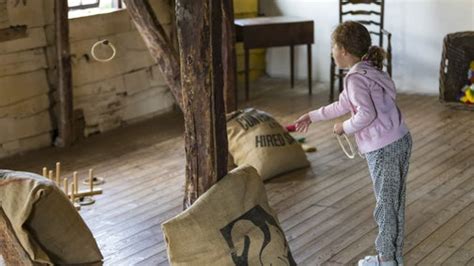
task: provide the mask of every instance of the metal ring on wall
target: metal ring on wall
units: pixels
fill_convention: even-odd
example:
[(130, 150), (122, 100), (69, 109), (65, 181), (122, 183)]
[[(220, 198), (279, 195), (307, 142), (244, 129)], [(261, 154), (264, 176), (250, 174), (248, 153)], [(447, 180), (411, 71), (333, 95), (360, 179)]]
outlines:
[[(91, 50), (91, 54), (93, 58), (97, 61), (102, 62), (108, 62), (112, 60), (115, 57), (116, 53), (116, 49), (115, 47), (110, 41), (106, 40), (102, 40), (97, 42), (92, 46)], [(97, 47), (97, 46), (101, 44), (110, 47), (112, 50), (112, 55), (108, 58), (103, 59), (96, 56), (95, 50)]]

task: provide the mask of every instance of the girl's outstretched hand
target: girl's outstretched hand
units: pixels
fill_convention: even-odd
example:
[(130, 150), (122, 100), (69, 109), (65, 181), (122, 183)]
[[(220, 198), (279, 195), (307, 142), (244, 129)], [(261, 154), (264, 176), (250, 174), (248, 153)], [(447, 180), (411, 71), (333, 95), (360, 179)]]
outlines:
[(311, 120), (308, 113), (307, 113), (303, 115), (295, 121), (296, 131), (306, 133), (308, 129), (310, 124), (311, 124)]

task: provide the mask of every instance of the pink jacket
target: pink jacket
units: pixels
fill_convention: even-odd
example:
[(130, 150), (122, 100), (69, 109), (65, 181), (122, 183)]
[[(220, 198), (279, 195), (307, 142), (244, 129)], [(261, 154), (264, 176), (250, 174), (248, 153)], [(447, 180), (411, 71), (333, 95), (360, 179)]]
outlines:
[(396, 104), (396, 91), (394, 83), (388, 74), (375, 68), (368, 62), (362, 61), (353, 66), (347, 74), (344, 80), (344, 89), (339, 96), (339, 100), (331, 104), (310, 112), (309, 115), (312, 122), (334, 119), (351, 111), (352, 117), (342, 123), (345, 134), (354, 134), (360, 152), (365, 153), (377, 150), (401, 138), (409, 131), (405, 123), (402, 115)]

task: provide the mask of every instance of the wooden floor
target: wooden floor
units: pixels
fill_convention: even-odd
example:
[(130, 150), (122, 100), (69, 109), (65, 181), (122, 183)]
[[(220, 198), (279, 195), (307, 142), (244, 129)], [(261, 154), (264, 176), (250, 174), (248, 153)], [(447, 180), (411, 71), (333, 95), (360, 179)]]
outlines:
[[(81, 214), (93, 232), (105, 258), (105, 265), (149, 265), (168, 264), (160, 223), (180, 213), (183, 195), (184, 167), (183, 121), (179, 114), (169, 114), (150, 121), (90, 138), (67, 150), (47, 149), (0, 161), (1, 168), (39, 172), (43, 166), (53, 167), (55, 161), (61, 160), (68, 175), (76, 169), (84, 178), (88, 168), (93, 167), (98, 175), (105, 177), (104, 194), (98, 197), (95, 205), (82, 209)], [(405, 265), (474, 265), (474, 112), (451, 110), (438, 103), (437, 98), (417, 95), (399, 95), (399, 105), (412, 132), (414, 146), (408, 181), (406, 223)], [(287, 174), (266, 183), (270, 203), (277, 212), (295, 258), (299, 265), (352, 265), (361, 257), (374, 253), (374, 241), (377, 229), (372, 217), (374, 198), (366, 164), (363, 159), (348, 160), (338, 146), (332, 132), (333, 121), (312, 125), (306, 139), (318, 148), (318, 152), (308, 154), (311, 164), (311, 168)], [(245, 106), (253, 106), (271, 113), (283, 124), (291, 122), (302, 113), (326, 103), (327, 93), (308, 96), (304, 82), (295, 90), (288, 90), (288, 81), (265, 79), (251, 86), (259, 88)]]

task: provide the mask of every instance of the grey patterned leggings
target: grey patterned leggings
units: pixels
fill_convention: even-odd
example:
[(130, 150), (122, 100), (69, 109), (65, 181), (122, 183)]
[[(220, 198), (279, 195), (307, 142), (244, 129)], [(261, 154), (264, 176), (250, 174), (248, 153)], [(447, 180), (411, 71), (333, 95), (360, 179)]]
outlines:
[(404, 224), (405, 226), (405, 206), (406, 178), (409, 166), (409, 160), (411, 155), (412, 141), (410, 133), (407, 133), (404, 137), (378, 150), (371, 152), (365, 154), (368, 164), (369, 170), (373, 183), (374, 191), (376, 199), (376, 206), (373, 214), (379, 229), (378, 235), (375, 242), (376, 249), (379, 255), (385, 260), (396, 260), (398, 264), (403, 264)]

